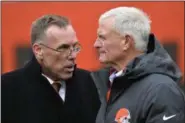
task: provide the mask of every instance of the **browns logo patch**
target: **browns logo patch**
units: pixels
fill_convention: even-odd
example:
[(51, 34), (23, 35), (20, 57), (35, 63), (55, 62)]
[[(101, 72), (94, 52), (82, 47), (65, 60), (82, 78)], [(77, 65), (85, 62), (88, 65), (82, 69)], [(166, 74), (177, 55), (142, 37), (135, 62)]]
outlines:
[(116, 114), (115, 121), (118, 123), (131, 123), (128, 121), (132, 118), (131, 117), (129, 110), (125, 108), (121, 108), (121, 110), (120, 108)]

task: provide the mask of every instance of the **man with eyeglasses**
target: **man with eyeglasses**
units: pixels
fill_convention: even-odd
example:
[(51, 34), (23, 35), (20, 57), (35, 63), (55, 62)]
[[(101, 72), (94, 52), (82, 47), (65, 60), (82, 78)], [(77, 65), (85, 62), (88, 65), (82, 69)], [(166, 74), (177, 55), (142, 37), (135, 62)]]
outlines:
[(2, 123), (75, 123), (73, 122), (82, 123), (94, 123), (96, 116), (100, 103), (97, 92), (96, 88), (92, 80), (88, 71), (77, 68), (75, 62), (77, 55), (81, 49), (81, 45), (78, 41), (76, 34), (69, 20), (65, 17), (60, 16), (56, 15), (46, 15), (39, 18), (33, 22), (31, 30), (31, 36), (32, 50), (34, 55), (32, 59), (22, 68), (5, 74), (1, 76), (2, 84)]

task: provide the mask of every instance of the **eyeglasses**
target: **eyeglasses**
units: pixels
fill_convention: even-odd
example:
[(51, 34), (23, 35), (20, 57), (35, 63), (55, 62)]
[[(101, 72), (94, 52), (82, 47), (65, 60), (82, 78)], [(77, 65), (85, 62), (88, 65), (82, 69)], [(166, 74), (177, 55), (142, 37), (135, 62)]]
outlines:
[(71, 48), (71, 46), (67, 44), (63, 44), (56, 49), (50, 47), (42, 43), (39, 44), (47, 48), (57, 52), (66, 54), (70, 55), (72, 52), (79, 53), (81, 50), (81, 45), (78, 43), (77, 43), (73, 46)]

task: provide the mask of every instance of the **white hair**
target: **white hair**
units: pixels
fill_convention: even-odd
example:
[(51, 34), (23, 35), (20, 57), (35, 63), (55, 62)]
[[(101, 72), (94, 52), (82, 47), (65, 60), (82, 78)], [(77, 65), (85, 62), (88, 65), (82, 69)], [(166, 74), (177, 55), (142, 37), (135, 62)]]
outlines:
[(146, 51), (147, 50), (147, 46), (149, 38), (150, 31), (151, 29), (150, 24), (151, 22), (149, 18), (146, 13), (145, 13), (141, 10), (137, 8), (133, 7), (119, 7), (110, 10), (101, 15), (99, 19), (99, 23), (100, 23), (105, 19), (110, 17), (114, 17), (115, 20), (113, 25), (113, 29), (119, 33), (124, 36), (127, 35), (128, 35), (132, 36), (135, 42), (135, 48), (142, 51)]

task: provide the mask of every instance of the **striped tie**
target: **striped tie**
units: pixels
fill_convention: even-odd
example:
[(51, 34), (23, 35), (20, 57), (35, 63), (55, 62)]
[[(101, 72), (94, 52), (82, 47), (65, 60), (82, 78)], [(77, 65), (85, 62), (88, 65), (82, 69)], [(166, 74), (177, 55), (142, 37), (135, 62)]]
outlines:
[(59, 93), (60, 88), (61, 86), (61, 82), (59, 81), (55, 81), (55, 83), (54, 81), (52, 85), (56, 92)]

